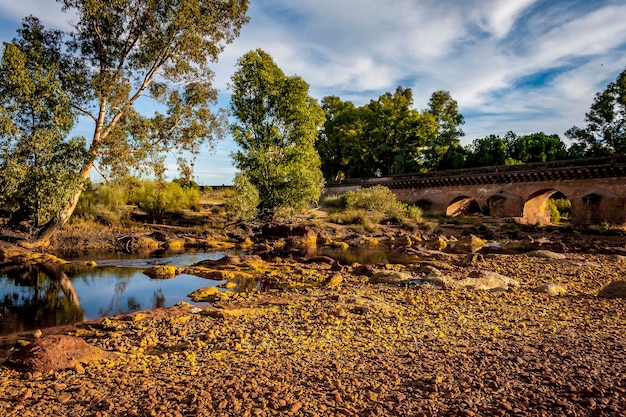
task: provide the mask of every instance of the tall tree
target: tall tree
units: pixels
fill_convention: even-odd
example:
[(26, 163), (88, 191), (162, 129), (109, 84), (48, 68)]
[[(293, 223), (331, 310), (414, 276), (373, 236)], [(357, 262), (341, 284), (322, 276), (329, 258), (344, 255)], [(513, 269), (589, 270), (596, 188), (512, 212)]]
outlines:
[[(225, 120), (222, 114), (213, 112), (210, 107), (217, 102), (217, 92), (212, 86), (213, 74), (209, 65), (216, 60), (226, 44), (232, 42), (247, 19), (248, 0), (180, 0), (174, 1), (152, 0), (60, 0), (64, 9), (76, 12), (77, 20), (73, 32), (68, 33), (64, 59), (68, 64), (60, 67), (58, 78), (77, 112), (93, 122), (94, 128), (87, 152), (79, 173), (79, 179), (86, 179), (96, 163), (104, 170), (111, 172), (127, 171), (129, 167), (141, 168), (143, 162), (149, 159), (157, 166), (162, 166), (163, 151), (170, 150), (197, 152), (200, 144), (220, 137)], [(69, 219), (81, 195), (81, 186), (77, 186), (58, 214), (41, 229), (33, 245), (45, 242), (54, 231)], [(143, 116), (134, 107), (141, 97), (153, 98), (161, 107), (152, 117)]]
[(458, 148), (460, 145), (460, 138), (464, 136), (464, 133), (460, 127), (464, 122), (463, 114), (459, 113), (457, 101), (453, 99), (448, 91), (443, 90), (439, 90), (432, 93), (426, 113), (433, 116), (438, 126), (436, 135), (427, 142), (423, 152), (424, 165), (427, 170), (434, 169), (444, 169), (448, 168), (444, 163), (444, 159), (449, 162), (452, 154), (458, 155), (458, 149), (452, 151), (448, 158), (443, 158), (450, 148)]
[(33, 218), (35, 228), (52, 219), (78, 183), (78, 172), (84, 156), (84, 138), (67, 139), (74, 122), (74, 116), (69, 98), (57, 76), (61, 63), (58, 45), (62, 34), (58, 31), (46, 31), (36, 18), (30, 17), (24, 20), (23, 27), (18, 32), (21, 36), (11, 43), (5, 44), (0, 69), (0, 202), (15, 222)]
[(368, 165), (374, 175), (389, 175), (415, 171), (424, 145), (436, 134), (437, 126), (434, 117), (426, 112), (422, 113), (412, 108), (413, 102), (412, 89), (399, 86), (393, 94), (387, 93), (379, 97), (376, 101), (372, 100), (365, 108), (365, 138), (368, 143), (370, 159)]
[(322, 162), (322, 170), (325, 178), (336, 181), (352, 176), (361, 176), (357, 169), (365, 167), (366, 154), (361, 142), (363, 137), (363, 123), (360, 109), (356, 108), (352, 102), (343, 102), (338, 96), (327, 96), (322, 99), (322, 108), (326, 115), (323, 127), (319, 132), (319, 140), (315, 143)]
[(258, 49), (247, 53), (238, 61), (237, 69), (231, 80), (231, 104), (232, 114), (236, 120), (231, 126), (231, 132), (240, 150), (232, 155), (236, 165), (257, 189), (261, 201), (260, 208), (263, 213), (271, 213), (280, 207), (300, 209), (308, 203), (319, 200), (324, 184), (320, 158), (315, 146), (318, 130), (324, 119), (323, 111), (317, 102), (309, 96), (309, 86), (300, 76), (286, 76), (269, 54), (262, 50)]
[[(584, 147), (586, 156), (599, 156), (613, 154), (626, 154), (626, 68), (614, 82), (609, 83), (605, 90), (597, 94), (585, 119), (587, 124), (585, 128), (573, 127), (567, 131), (566, 135)], [(576, 149), (580, 152), (580, 145)]]

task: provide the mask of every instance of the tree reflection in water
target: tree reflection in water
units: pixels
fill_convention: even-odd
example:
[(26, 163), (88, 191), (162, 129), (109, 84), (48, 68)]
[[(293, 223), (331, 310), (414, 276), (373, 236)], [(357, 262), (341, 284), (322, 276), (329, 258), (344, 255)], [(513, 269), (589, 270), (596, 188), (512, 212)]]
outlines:
[(0, 268), (0, 277), (3, 277), (4, 285), (14, 285), (17, 290), (5, 294), (0, 301), (0, 334), (8, 334), (13, 332), (28, 331), (36, 329), (74, 323), (84, 320), (84, 313), (73, 285), (62, 267), (56, 264), (8, 264)]
[(162, 308), (166, 306), (166, 298), (164, 294), (163, 293), (162, 288), (157, 290), (153, 292), (152, 304), (152, 308)]

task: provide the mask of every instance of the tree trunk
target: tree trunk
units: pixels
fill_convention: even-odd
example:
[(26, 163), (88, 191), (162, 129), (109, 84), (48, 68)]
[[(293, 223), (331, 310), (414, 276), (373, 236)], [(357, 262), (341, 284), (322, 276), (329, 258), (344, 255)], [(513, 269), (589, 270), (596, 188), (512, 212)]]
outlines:
[(30, 241), (19, 241), (17, 245), (30, 249), (34, 249), (48, 246), (50, 237), (62, 227), (63, 227), (70, 218), (76, 207), (83, 190), (84, 181), (86, 180), (93, 166), (93, 160), (85, 163), (79, 175), (79, 183), (69, 200), (60, 212), (59, 215), (48, 221), (37, 233)]

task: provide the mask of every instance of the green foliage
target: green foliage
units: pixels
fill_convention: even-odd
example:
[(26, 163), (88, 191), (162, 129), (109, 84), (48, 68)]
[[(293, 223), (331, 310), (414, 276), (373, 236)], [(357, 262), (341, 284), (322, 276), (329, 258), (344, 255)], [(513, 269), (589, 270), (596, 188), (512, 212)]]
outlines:
[(561, 219), (569, 219), (571, 216), (571, 211), (572, 207), (571, 205), (571, 201), (565, 198), (559, 198), (555, 199), (549, 199), (554, 205), (558, 211)]
[(561, 219), (561, 215), (556, 204), (555, 204), (554, 200), (550, 199), (549, 198), (548, 202), (550, 214), (550, 222), (553, 224), (558, 224)]
[(199, 190), (192, 188), (183, 188), (177, 183), (172, 182), (166, 183), (162, 181), (144, 180), (141, 186), (134, 194), (128, 202), (135, 204), (148, 215), (153, 222), (157, 222), (162, 220), (164, 214), (170, 212), (178, 212), (184, 209), (200, 210)]
[(258, 212), (258, 207), (261, 202), (258, 191), (245, 175), (241, 174), (237, 174), (234, 179), (234, 184), (233, 186), (234, 194), (229, 197), (226, 202), (226, 208), (229, 216), (236, 220), (249, 220), (255, 218)]
[(179, 212), (185, 209), (199, 211), (201, 207), (200, 202), (199, 189), (182, 187), (178, 182), (167, 183), (163, 181), (145, 180), (141, 181), (133, 177), (124, 177), (111, 183), (94, 185), (88, 182), (80, 198), (74, 213), (74, 217), (88, 220), (103, 221), (107, 223), (116, 223), (128, 217), (131, 209), (130, 205), (135, 205), (147, 214), (152, 221), (161, 221), (165, 214)]
[(386, 93), (364, 106), (357, 108), (350, 102), (344, 102), (334, 96), (325, 97), (321, 103), (326, 115), (326, 121), (320, 133), (317, 147), (323, 162), (322, 169), (327, 180), (335, 180), (347, 177), (376, 176), (409, 172), (419, 170), (424, 159), (422, 151), (428, 142), (433, 144), (438, 132), (437, 116), (427, 111), (421, 112), (411, 108), (413, 104), (413, 97), (411, 89), (398, 86), (394, 93)]
[(398, 201), (396, 196), (388, 187), (377, 185), (376, 186), (359, 189), (361, 190), (347, 192), (344, 196), (347, 208), (352, 209), (361, 209), (377, 211), (386, 214), (390, 216), (394, 216), (400, 213), (406, 212), (406, 207), (402, 202)]
[(566, 146), (558, 135), (547, 135), (542, 132), (519, 136), (512, 132), (508, 132), (504, 137), (493, 135), (473, 140), (467, 160), (467, 167), (491, 166), (514, 165), (525, 163), (553, 161), (566, 159), (570, 158)]
[(427, 142), (422, 152), (422, 160), (423, 170), (429, 170), (438, 168), (443, 169), (449, 168), (449, 164), (457, 161), (451, 159), (452, 153), (448, 154), (449, 148), (458, 148), (460, 144), (460, 139), (465, 133), (458, 127), (464, 123), (464, 116), (458, 112), (458, 103), (453, 99), (448, 91), (438, 90), (433, 93), (429, 101), (429, 106), (426, 112), (434, 117), (437, 124), (437, 132), (435, 136), (430, 138)]
[(614, 82), (609, 83), (604, 91), (597, 94), (585, 119), (587, 125), (584, 129), (575, 126), (566, 132), (567, 136), (575, 141), (578, 146), (574, 148), (576, 152), (585, 156), (601, 156), (613, 154), (626, 154), (626, 68)]
[(237, 121), (231, 125), (231, 132), (240, 150), (232, 155), (235, 164), (258, 191), (261, 202), (260, 207), (263, 212), (274, 213), (280, 208), (291, 208), (297, 211), (303, 209), (308, 203), (317, 201), (323, 189), (324, 182), (320, 168), (321, 162), (314, 145), (317, 135), (317, 130), (323, 120), (323, 113), (317, 102), (308, 95), (309, 85), (297, 76), (286, 76), (267, 53), (259, 49), (246, 54), (238, 61), (238, 68), (232, 78), (231, 110)]
[[(60, 85), (39, 101), (43, 104), (49, 98), (74, 112), (68, 116), (51, 118), (52, 125), (65, 129), (66, 122), (79, 114), (94, 122), (87, 155), (79, 165), (79, 180), (70, 187), (69, 199), (58, 199), (62, 207), (36, 238), (42, 242), (71, 216), (81, 192), (80, 181), (85, 179), (96, 162), (101, 171), (113, 178), (132, 169), (142, 172), (150, 169), (158, 179), (163, 176), (165, 151), (198, 153), (201, 143), (212, 143), (223, 135), (226, 124), (226, 113), (212, 111), (218, 96), (212, 84), (214, 74), (210, 68), (226, 45), (237, 37), (240, 29), (247, 21), (248, 0), (182, 0), (178, 1), (96, 0), (59, 0), (63, 8), (74, 16), (75, 25), (69, 33), (56, 32), (49, 38), (51, 47), (46, 50), (46, 73), (40, 78)], [(134, 107), (140, 97), (154, 99), (162, 110), (148, 116), (141, 115)], [(0, 130), (12, 133), (15, 117), (2, 111)], [(32, 91), (31, 84), (20, 79), (15, 84), (23, 91)], [(36, 45), (28, 44), (25, 52), (30, 53), (38, 51)], [(35, 103), (29, 103), (27, 108), (36, 109)], [(7, 108), (7, 102), (1, 101), (3, 110)], [(46, 189), (54, 193), (55, 185)], [(7, 47), (9, 53), (17, 48)], [(46, 106), (57, 109), (56, 105)]]
[(368, 231), (374, 231), (376, 225), (380, 223), (385, 217), (383, 213), (360, 209), (349, 209), (347, 210), (329, 213), (328, 220), (336, 224), (353, 225), (361, 225)]
[(410, 219), (415, 220), (421, 219), (423, 215), (423, 211), (417, 206), (413, 205), (407, 205), (406, 208), (407, 208), (406, 217)]
[(75, 123), (69, 97), (58, 77), (61, 62), (53, 60), (60, 54), (58, 44), (61, 34), (57, 31), (46, 31), (36, 18), (31, 17), (24, 20), (23, 28), (18, 33), (22, 36), (5, 45), (0, 66), (0, 204), (17, 221), (32, 217), (34, 226), (39, 226), (55, 218), (59, 210), (69, 199), (74, 189), (80, 186), (79, 172), (85, 156), (85, 142), (83, 138), (66, 138)]
[(340, 224), (354, 224), (363, 225), (367, 230), (371, 231), (384, 219), (400, 224), (413, 227), (421, 221), (422, 212), (417, 206), (398, 201), (396, 196), (389, 188), (378, 185), (376, 186), (348, 192), (338, 198), (329, 198), (324, 201), (326, 205), (337, 208), (329, 213), (329, 221)]

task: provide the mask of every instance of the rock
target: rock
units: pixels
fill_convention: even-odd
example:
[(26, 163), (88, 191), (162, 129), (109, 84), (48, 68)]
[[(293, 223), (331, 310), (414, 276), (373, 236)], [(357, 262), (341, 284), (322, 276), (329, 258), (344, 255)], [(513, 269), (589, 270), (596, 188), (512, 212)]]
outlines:
[(519, 284), (516, 280), (494, 272), (481, 270), (470, 273), (466, 279), (459, 280), (452, 283), (456, 286), (467, 288), (472, 288), (478, 290), (498, 290), (496, 289), (508, 290), (519, 286)]
[(416, 271), (424, 275), (442, 275), (442, 273), (439, 269), (432, 265), (428, 264), (423, 264), (419, 266)]
[(130, 246), (132, 250), (143, 249), (155, 249), (159, 247), (159, 242), (149, 237), (145, 236), (141, 236), (137, 238), (130, 241)]
[(468, 236), (470, 237), (464, 237), (455, 242), (453, 245), (450, 245), (450, 252), (455, 253), (474, 253), (487, 246), (486, 241), (473, 235)]
[(213, 302), (216, 298), (220, 292), (217, 287), (213, 286), (207, 286), (194, 291), (186, 296), (190, 298), (195, 302)]
[(161, 231), (155, 231), (146, 236), (148, 237), (155, 240), (160, 242), (164, 242), (167, 241), (168, 237), (169, 236), (165, 233)]
[(143, 271), (143, 273), (153, 279), (168, 279), (173, 278), (180, 273), (181, 270), (175, 266), (171, 265), (158, 265), (147, 269)]
[(483, 255), (476, 253), (469, 253), (461, 260), (460, 264), (463, 266), (475, 266), (475, 265), (484, 261), (484, 259)]
[(549, 284), (545, 284), (541, 286), (534, 289), (533, 291), (547, 294), (551, 296), (556, 296), (565, 295), (567, 291), (566, 290), (562, 285), (558, 284), (551, 283)]
[(175, 250), (183, 248), (185, 244), (185, 240), (183, 239), (169, 239), (164, 243), (164, 247), (167, 249)]
[(545, 250), (536, 250), (525, 253), (528, 256), (541, 258), (552, 259), (566, 259), (566, 255), (561, 253), (556, 253), (551, 251)]
[(373, 284), (381, 283), (390, 284), (398, 284), (402, 281), (406, 280), (411, 279), (411, 275), (402, 272), (392, 271), (378, 271), (373, 274), (370, 278), (370, 283)]
[(445, 289), (450, 287), (453, 279), (440, 273), (438, 274), (432, 274), (425, 277), (419, 278), (411, 278), (400, 282), (399, 285), (405, 287), (420, 287), (424, 286), (429, 287), (433, 287), (437, 289)]
[(615, 281), (611, 283), (605, 287), (598, 293), (598, 297), (610, 299), (615, 298), (626, 298), (626, 280), (618, 280), (620, 281)]
[(328, 280), (324, 282), (324, 286), (328, 288), (336, 288), (340, 286), (342, 284), (343, 280), (343, 276), (339, 273), (334, 273)]
[(362, 275), (366, 276), (371, 277), (373, 276), (375, 272), (372, 266), (368, 265), (359, 265), (353, 269), (353, 274), (358, 275)]
[(104, 351), (88, 344), (82, 339), (76, 337), (64, 335), (48, 335), (34, 340), (34, 342), (22, 348), (10, 356), (7, 360), (7, 365), (24, 372), (45, 372), (76, 368), (77, 364), (86, 364), (119, 358), (116, 354)]
[(429, 249), (433, 250), (440, 251), (444, 250), (447, 246), (448, 244), (446, 239), (442, 236), (438, 236), (438, 237), (432, 240), (430, 240), (426, 243), (426, 247)]

